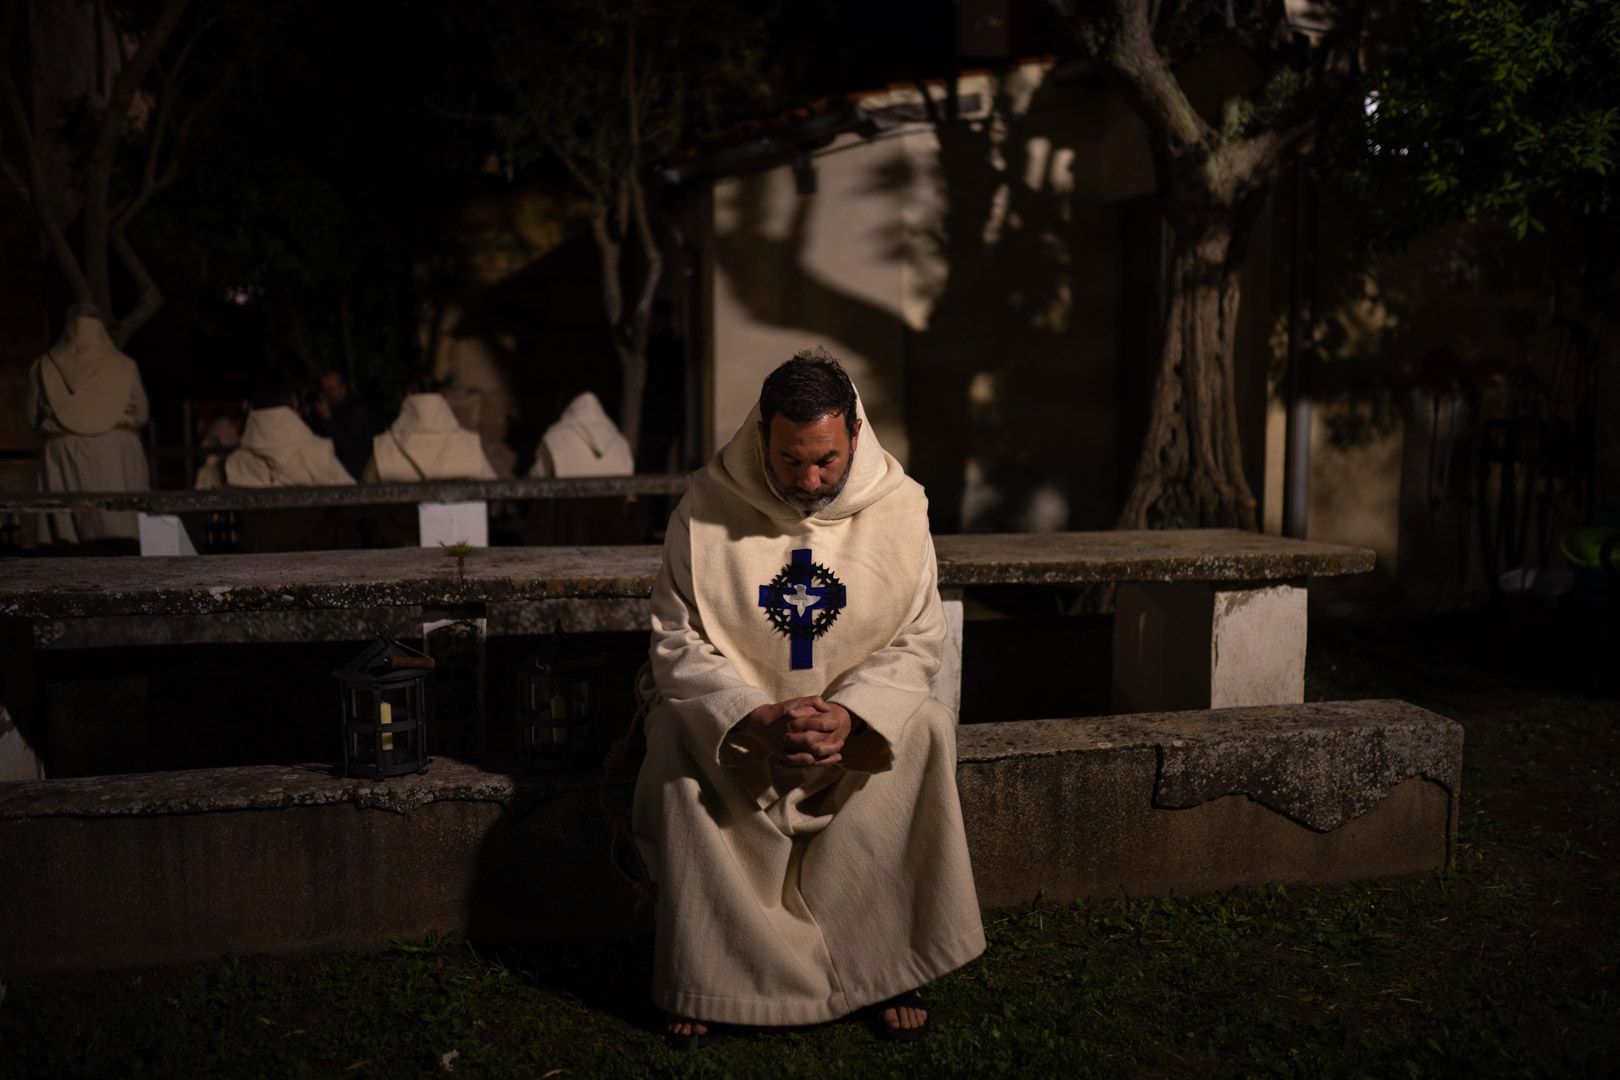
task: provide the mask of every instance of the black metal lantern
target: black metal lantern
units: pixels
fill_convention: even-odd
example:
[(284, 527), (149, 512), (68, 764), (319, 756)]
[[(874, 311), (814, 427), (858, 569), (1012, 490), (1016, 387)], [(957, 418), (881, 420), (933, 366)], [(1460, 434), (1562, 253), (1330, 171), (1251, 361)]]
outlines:
[(520, 682), (520, 747), (530, 769), (574, 769), (587, 767), (591, 764), (593, 735), (600, 699), (598, 682), (606, 666), (606, 654), (565, 636), (558, 621), (553, 632), (518, 670)]
[(342, 669), (332, 672), (341, 684), (342, 771), (345, 776), (375, 778), (398, 776), (422, 771), (427, 765), (426, 682), (435, 664), (433, 658), (394, 639), (382, 637), (368, 646)]

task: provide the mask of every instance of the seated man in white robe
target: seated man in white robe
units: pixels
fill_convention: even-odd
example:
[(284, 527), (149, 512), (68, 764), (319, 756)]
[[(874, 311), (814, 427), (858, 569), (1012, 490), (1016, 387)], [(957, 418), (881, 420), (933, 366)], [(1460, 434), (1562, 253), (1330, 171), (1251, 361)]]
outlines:
[(594, 394), (587, 391), (572, 400), (560, 417), (543, 434), (529, 475), (534, 478), (555, 478), (630, 475), (634, 472), (634, 457), (628, 442), (605, 411)]
[(227, 484), (236, 487), (264, 487), (352, 485), (356, 482), (336, 457), (332, 440), (317, 436), (290, 405), (291, 394), (275, 392), (255, 398), (238, 446), (224, 461), (224, 477)]
[(416, 392), (405, 395), (399, 416), (387, 430), (373, 438), (371, 456), (362, 473), (363, 482), (412, 482), (441, 479), (496, 479), (496, 474), (485, 454), (478, 434), (461, 427), (447, 399), (438, 392)]
[(706, 1041), (716, 1024), (802, 1025), (865, 1011), (880, 1038), (919, 1038), (928, 1018), (917, 988), (978, 956), (985, 944), (955, 783), (955, 715), (929, 695), (946, 633), (923, 491), (877, 443), (844, 370), (828, 358), (801, 353), (766, 379), (759, 405), (726, 447), (698, 474), (670, 521), (653, 598), (650, 661), (657, 692), (646, 721), (647, 749), (632, 810), (635, 838), (657, 887), (654, 999), (668, 1014), (668, 1032), (675, 1040)]
[[(149, 419), (148, 401), (136, 363), (116, 347), (94, 305), (80, 304), (71, 308), (60, 340), (32, 363), (23, 408), (30, 422), (46, 440), (41, 459), (42, 490), (104, 492), (148, 490), (148, 467), (139, 432)], [(82, 511), (41, 515), (41, 543), (80, 544), (110, 552), (135, 549), (138, 529), (134, 512)]]

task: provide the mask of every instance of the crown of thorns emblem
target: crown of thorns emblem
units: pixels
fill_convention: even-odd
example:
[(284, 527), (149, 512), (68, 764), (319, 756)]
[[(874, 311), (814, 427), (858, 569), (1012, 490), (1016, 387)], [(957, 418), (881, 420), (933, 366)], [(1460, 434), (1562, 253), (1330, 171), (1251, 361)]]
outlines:
[(803, 640), (819, 639), (834, 625), (845, 605), (846, 588), (828, 567), (816, 562), (792, 562), (783, 568), (762, 591), (762, 606), (774, 629), (782, 635)]

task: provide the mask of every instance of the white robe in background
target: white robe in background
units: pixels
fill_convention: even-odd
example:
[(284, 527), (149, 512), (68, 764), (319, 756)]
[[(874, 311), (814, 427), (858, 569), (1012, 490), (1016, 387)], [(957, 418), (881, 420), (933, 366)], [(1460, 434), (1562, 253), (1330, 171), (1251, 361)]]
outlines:
[(478, 434), (461, 427), (445, 397), (436, 393), (406, 395), (400, 414), (388, 430), (373, 439), (373, 453), (364, 470), (363, 479), (367, 482), (411, 482), (440, 479), (496, 479), (496, 474), (484, 452)]
[(630, 475), (634, 473), (634, 456), (628, 442), (605, 412), (594, 394), (587, 391), (573, 400), (558, 420), (547, 429), (540, 442), (529, 475), (534, 478)]
[(239, 446), (224, 461), (224, 478), (228, 485), (238, 487), (264, 487), (353, 485), (355, 481), (336, 458), (332, 440), (316, 436), (290, 406), (253, 409), (248, 416)]
[[(116, 348), (99, 317), (83, 314), (71, 319), (60, 340), (31, 366), (24, 410), (30, 422), (46, 439), (41, 462), (42, 490), (99, 492), (144, 491), (149, 489), (147, 462), (138, 431), (149, 419), (148, 401), (135, 362)], [(104, 538), (133, 539), (139, 535), (134, 512), (83, 511), (40, 515), (40, 541), (73, 543)]]
[[(727, 447), (697, 475), (670, 522), (653, 597), (651, 663), (659, 698), (646, 719), (647, 755), (638, 778), (633, 814), (635, 838), (658, 888), (653, 998), (670, 1013), (712, 1022), (778, 1025), (824, 1022), (922, 985), (976, 957), (985, 945), (955, 784), (955, 715), (928, 694), (942, 654), (945, 628), (924, 495), (864, 425), (845, 491), (828, 507), (806, 520), (767, 488), (756, 434), (757, 408)], [(758, 705), (816, 692), (843, 705), (869, 727), (846, 745), (840, 765), (796, 768), (773, 765), (735, 728)], [(787, 597), (819, 597), (805, 612), (824, 632), (799, 650), (767, 616), (767, 603), (789, 621)]]

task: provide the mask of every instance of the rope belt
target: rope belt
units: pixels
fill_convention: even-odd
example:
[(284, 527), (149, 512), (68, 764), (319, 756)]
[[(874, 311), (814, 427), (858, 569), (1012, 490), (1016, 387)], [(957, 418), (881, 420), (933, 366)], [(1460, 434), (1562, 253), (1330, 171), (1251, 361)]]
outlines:
[(46, 435), (46, 441), (53, 441), (64, 438), (92, 438), (115, 431), (127, 431), (137, 435), (141, 433), (141, 428), (128, 424), (116, 424), (106, 432), (102, 432), (91, 435), (68, 431), (50, 433)]

